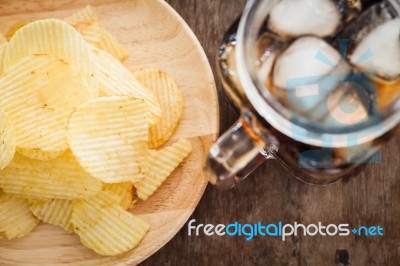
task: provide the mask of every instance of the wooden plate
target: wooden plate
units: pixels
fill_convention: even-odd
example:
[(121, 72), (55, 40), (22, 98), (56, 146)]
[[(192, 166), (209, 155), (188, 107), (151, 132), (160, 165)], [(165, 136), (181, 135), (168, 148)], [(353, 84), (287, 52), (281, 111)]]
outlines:
[(130, 55), (124, 63), (132, 69), (147, 67), (156, 67), (169, 73), (175, 80), (184, 93), (185, 107), (184, 114), (176, 133), (170, 142), (183, 138), (189, 138), (194, 146), (193, 152), (183, 165), (177, 169), (174, 173), (151, 198), (136, 205), (132, 212), (149, 222), (151, 229), (137, 248), (123, 255), (116, 257), (103, 257), (82, 246), (77, 236), (68, 234), (61, 229), (47, 224), (41, 224), (29, 235), (17, 240), (0, 240), (0, 265), (130, 265), (139, 263), (154, 253), (170, 240), (186, 222), (201, 198), (207, 183), (202, 172), (202, 163), (212, 142), (217, 138), (219, 111), (214, 79), (205, 55), (198, 41), (190, 29), (180, 16), (162, 0), (128, 0), (124, 1), (106, 0), (79, 1), (63, 0), (27, 0), (21, 1), (3, 0), (0, 6), (0, 31), (5, 33), (10, 25), (17, 21), (47, 18), (63, 18), (88, 4), (92, 5), (99, 14), (103, 23), (118, 39), (128, 47)]

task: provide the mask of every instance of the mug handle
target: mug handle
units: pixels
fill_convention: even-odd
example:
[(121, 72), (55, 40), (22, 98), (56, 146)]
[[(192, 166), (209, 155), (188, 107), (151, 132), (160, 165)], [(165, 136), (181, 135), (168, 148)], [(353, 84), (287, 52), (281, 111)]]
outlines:
[(228, 130), (212, 145), (205, 164), (205, 171), (211, 183), (222, 189), (229, 189), (233, 187), (247, 176), (268, 159), (275, 158), (275, 154), (278, 148), (277, 141), (271, 135), (266, 139), (260, 135), (266, 136), (260, 131), (257, 118), (249, 110), (243, 109), (241, 116), (233, 126)]
[(267, 159), (274, 158), (278, 147), (276, 139), (260, 125), (256, 117), (246, 106), (249, 106), (238, 78), (236, 69), (235, 58), (236, 34), (240, 19), (240, 15), (225, 34), (219, 48), (217, 62), (217, 69), (225, 89), (229, 97), (237, 106), (241, 106), (241, 115), (237, 122), (227, 131), (223, 134), (211, 148), (204, 168), (210, 182), (220, 188), (225, 189), (229, 189), (246, 177)]

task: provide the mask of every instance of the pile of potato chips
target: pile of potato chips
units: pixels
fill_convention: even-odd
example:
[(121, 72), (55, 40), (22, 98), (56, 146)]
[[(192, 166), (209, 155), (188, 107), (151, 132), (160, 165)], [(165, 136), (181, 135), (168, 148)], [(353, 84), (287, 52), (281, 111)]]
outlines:
[(52, 19), (39, 20), (28, 23), (20, 22), (11, 27), (5, 36), (0, 36), (0, 236), (9, 239), (19, 238), (31, 232), (40, 220), (60, 227), (79, 236), (83, 244), (101, 255), (118, 255), (136, 247), (149, 229), (149, 224), (128, 211), (138, 199), (145, 200), (150, 197), (181, 162), (188, 156), (192, 149), (190, 141), (183, 139), (169, 146), (160, 148), (171, 136), (177, 127), (183, 111), (183, 96), (172, 79), (165, 73), (156, 69), (144, 69), (131, 72), (120, 62), (129, 55), (124, 46), (111, 36), (89, 6), (64, 20)]

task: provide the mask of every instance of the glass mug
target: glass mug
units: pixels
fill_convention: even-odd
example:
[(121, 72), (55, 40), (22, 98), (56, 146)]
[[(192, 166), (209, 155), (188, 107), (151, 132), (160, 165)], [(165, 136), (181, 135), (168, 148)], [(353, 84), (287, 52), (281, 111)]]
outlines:
[(230, 188), (243, 179), (269, 158), (278, 159), (291, 174), (306, 182), (316, 184), (330, 184), (351, 173), (356, 167), (365, 162), (376, 163), (380, 160), (380, 147), (399, 130), (400, 112), (400, 0), (373, 1), (341, 0), (303, 0), (299, 1), (277, 0), (249, 0), (241, 16), (231, 27), (226, 34), (219, 49), (217, 61), (218, 72), (229, 98), (242, 111), (239, 120), (212, 145), (204, 167), (211, 183), (221, 188)]

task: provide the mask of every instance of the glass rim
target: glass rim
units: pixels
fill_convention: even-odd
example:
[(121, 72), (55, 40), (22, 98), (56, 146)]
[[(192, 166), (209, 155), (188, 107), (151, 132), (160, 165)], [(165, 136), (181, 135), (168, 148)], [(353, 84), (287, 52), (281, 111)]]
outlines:
[[(237, 36), (236, 62), (238, 70), (238, 75), (244, 91), (247, 97), (257, 113), (276, 129), (286, 135), (298, 141), (317, 146), (345, 147), (349, 146), (348, 139), (349, 135), (353, 136), (357, 136), (357, 143), (353, 143), (353, 145), (367, 142), (379, 137), (398, 125), (400, 121), (400, 100), (399, 97), (391, 108), (391, 112), (383, 114), (380, 122), (371, 127), (370, 120), (354, 125), (347, 125), (338, 129), (334, 130), (301, 116), (295, 114), (277, 100), (264, 85), (255, 72), (254, 67), (253, 57), (249, 54), (253, 47), (258, 33), (257, 31), (265, 19), (266, 12), (264, 8), (260, 8), (260, 5), (265, 7), (266, 1), (260, 0), (249, 0), (246, 5), (241, 17), (238, 29)], [(388, 0), (399, 14), (400, 6), (400, 0)], [(281, 0), (276, 0), (266, 3), (271, 7)], [(257, 26), (257, 19), (262, 22)]]

